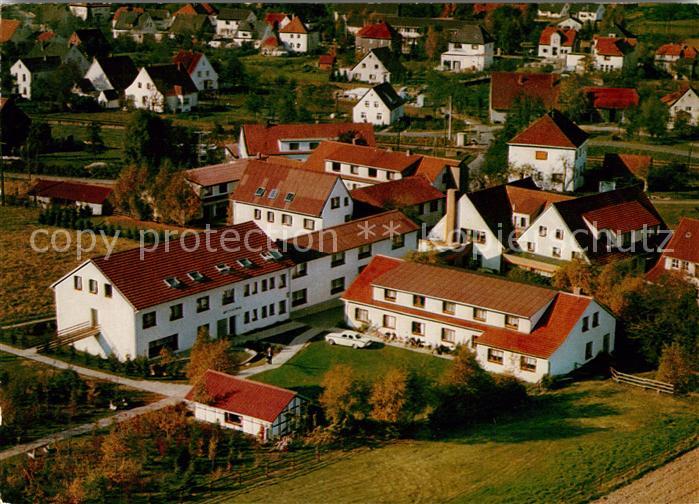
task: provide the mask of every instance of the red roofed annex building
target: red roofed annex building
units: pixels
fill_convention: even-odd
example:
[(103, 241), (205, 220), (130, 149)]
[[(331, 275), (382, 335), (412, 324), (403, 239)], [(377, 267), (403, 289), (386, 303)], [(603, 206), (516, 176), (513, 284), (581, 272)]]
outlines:
[(542, 189), (565, 192), (579, 189), (584, 184), (583, 173), (586, 164), (588, 135), (575, 124), (560, 112), (554, 109), (535, 121), (527, 128), (508, 141), (508, 164), (513, 167), (509, 181), (531, 175)]
[[(263, 442), (291, 433), (297, 417), (301, 415), (304, 401), (296, 392), (278, 387), (244, 379), (213, 370), (207, 370), (201, 379), (201, 384), (193, 388), (185, 398), (189, 403), (197, 420), (218, 424), (223, 427), (237, 430), (256, 437)], [(197, 396), (198, 386), (208, 400), (204, 404)]]
[(396, 338), (400, 341), (417, 340), (430, 347), (463, 345), (472, 350), (483, 368), (491, 372), (511, 375), (528, 382), (539, 382), (544, 376), (565, 374), (588, 362), (601, 352), (607, 353), (614, 350), (616, 320), (606, 309), (590, 297), (566, 293), (458, 269), (404, 261), (377, 255), (361, 273), (343, 295), (346, 324), (356, 328), (368, 324), (384, 335)]
[(670, 114), (670, 118), (668, 126), (672, 128), (679, 115), (684, 117), (689, 125), (699, 125), (699, 94), (693, 87), (685, 85), (678, 90), (672, 93), (666, 95), (661, 98), (661, 102), (665, 104), (669, 109)]
[(108, 199), (112, 192), (110, 187), (88, 184), (64, 181), (44, 180), (38, 180), (31, 190), (29, 191), (29, 195), (33, 196), (36, 202), (45, 207), (54, 205), (73, 206), (80, 208), (89, 208), (93, 215), (106, 215), (110, 213), (112, 209)]
[(584, 92), (588, 99), (591, 106), (599, 116), (594, 119), (610, 122), (622, 121), (624, 115), (624, 111), (639, 106), (639, 96), (635, 88), (614, 88), (592, 87), (585, 87)]
[(697, 293), (699, 297), (699, 220), (683, 217), (675, 230), (671, 239), (665, 247), (660, 258), (656, 264), (647, 274), (647, 279), (652, 282), (657, 282), (663, 275), (676, 274), (680, 276), (697, 287)]
[(695, 47), (681, 43), (669, 43), (661, 46), (656, 50), (655, 59), (656, 64), (672, 75), (677, 75), (678, 66), (684, 64), (689, 68), (689, 78), (693, 75), (692, 69), (696, 66), (698, 52)]
[(505, 122), (508, 112), (513, 106), (516, 100), (525, 98), (541, 102), (546, 109), (557, 107), (560, 90), (560, 76), (552, 73), (492, 72), (490, 90), (490, 121), (497, 123)]
[(293, 264), (274, 244), (254, 222), (245, 223), (208, 232), (191, 233), (148, 247), (109, 254), (87, 260), (52, 284), (56, 305), (57, 337), (66, 344), (72, 343), (76, 349), (102, 356), (114, 355), (121, 360), (140, 356), (157, 357), (163, 348), (178, 351), (191, 348), (198, 334), (204, 332), (216, 337), (233, 336), (287, 320), (289, 311), (289, 272)]
[(283, 27), (279, 29), (278, 34), (280, 40), (286, 50), (292, 53), (305, 53), (310, 52), (317, 48), (319, 43), (319, 33), (316, 31), (311, 31), (298, 16), (294, 16), (290, 22)]
[(565, 59), (566, 55), (575, 51), (577, 44), (577, 31), (573, 29), (566, 29), (555, 26), (547, 26), (542, 32), (539, 39), (538, 52), (538, 57), (548, 58)]
[(592, 52), (594, 60), (593, 65), (595, 69), (603, 71), (620, 71), (624, 67), (628, 60), (628, 56), (635, 51), (637, 43), (637, 39), (633, 38), (624, 38), (595, 36), (593, 39)]

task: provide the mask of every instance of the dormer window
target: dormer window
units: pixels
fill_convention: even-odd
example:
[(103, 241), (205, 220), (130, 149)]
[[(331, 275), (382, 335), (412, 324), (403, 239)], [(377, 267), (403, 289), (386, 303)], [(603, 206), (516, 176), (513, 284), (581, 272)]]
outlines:
[(278, 194), (278, 190), (276, 189), (272, 189), (274, 190), (271, 190), (268, 196), (268, 199), (272, 200), (276, 198)]
[(246, 268), (250, 268), (254, 265), (253, 264), (250, 260), (246, 258), (244, 258), (237, 260), (237, 262), (241, 267), (248, 269)]
[(216, 268), (219, 273), (227, 273), (230, 271), (230, 267), (228, 264), (224, 263), (220, 263), (216, 265)]
[(178, 278), (174, 277), (169, 277), (164, 279), (164, 282), (171, 288), (178, 288), (182, 286), (182, 283)]
[(192, 271), (187, 274), (187, 276), (192, 280), (198, 282), (202, 282), (204, 279), (204, 275), (202, 274), (198, 271)]
[(255, 196), (260, 197), (264, 196), (266, 190), (262, 187), (258, 187), (256, 191), (255, 192)]
[(285, 200), (284, 198), (285, 203), (291, 203), (294, 199), (295, 195), (296, 194), (292, 192), (288, 192), (285, 196)]

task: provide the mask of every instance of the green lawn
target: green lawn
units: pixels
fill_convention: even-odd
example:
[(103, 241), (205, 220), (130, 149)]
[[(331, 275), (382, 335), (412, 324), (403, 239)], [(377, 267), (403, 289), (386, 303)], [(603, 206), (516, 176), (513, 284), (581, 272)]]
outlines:
[[(450, 438), (398, 441), (376, 449), (359, 451), (347, 458), (295, 478), (255, 489), (236, 497), (240, 502), (268, 502), (274, 500), (304, 503), (326, 502), (329, 494), (335, 502), (542, 502), (584, 502), (604, 494), (660, 464), (682, 451), (698, 445), (699, 407), (696, 399), (667, 397), (605, 381), (576, 383), (565, 389), (539, 396), (529, 410), (512, 419), (500, 419), (497, 424), (482, 425)], [(302, 378), (294, 372), (286, 371), (287, 384), (299, 383)], [(308, 362), (313, 354), (309, 353), (300, 360)]]
[(680, 201), (670, 203), (655, 200), (653, 203), (655, 207), (669, 226), (674, 228), (678, 223), (681, 217), (687, 217), (699, 219), (699, 204), (695, 203), (688, 203)]
[(256, 375), (254, 379), (267, 383), (296, 390), (309, 397), (317, 397), (321, 391), (320, 384), (325, 373), (335, 364), (349, 364), (361, 378), (372, 379), (383, 374), (391, 368), (400, 367), (418, 372), (427, 376), (436, 376), (442, 373), (450, 363), (448, 360), (400, 348), (379, 345), (365, 349), (354, 349), (347, 347), (332, 346), (324, 341), (316, 341), (300, 352), (282, 367)]

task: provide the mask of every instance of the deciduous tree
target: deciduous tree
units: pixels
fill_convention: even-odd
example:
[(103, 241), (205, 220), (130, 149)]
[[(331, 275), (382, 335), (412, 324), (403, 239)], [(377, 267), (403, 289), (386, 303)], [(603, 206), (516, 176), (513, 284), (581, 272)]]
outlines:
[(347, 428), (356, 420), (364, 418), (365, 414), (364, 387), (357, 378), (353, 370), (349, 365), (337, 364), (326, 373), (322, 381), (323, 392), (319, 400), (327, 418), (334, 427)]

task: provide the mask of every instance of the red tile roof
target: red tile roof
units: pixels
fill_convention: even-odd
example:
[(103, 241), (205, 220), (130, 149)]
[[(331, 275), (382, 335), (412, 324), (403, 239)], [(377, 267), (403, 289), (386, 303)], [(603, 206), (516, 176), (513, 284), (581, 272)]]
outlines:
[(287, 17), (287, 14), (281, 13), (270, 12), (265, 14), (264, 21), (271, 26), (278, 25)]
[(423, 175), (432, 183), (434, 183), (439, 175), (448, 167), (454, 167), (459, 166), (461, 162), (458, 160), (429, 156), (422, 156), (422, 158), (415, 173), (417, 175)]
[(248, 160), (236, 160), (231, 162), (207, 166), (186, 170), (185, 177), (189, 181), (204, 187), (234, 181), (240, 180), (248, 163)]
[(607, 37), (595, 36), (594, 39), (593, 47), (596, 54), (604, 56), (623, 56), (633, 51), (636, 45), (637, 41), (635, 38), (627, 38)]
[(121, 15), (122, 14), (128, 12), (140, 13), (144, 13), (144, 9), (141, 7), (124, 6), (120, 6), (115, 10), (113, 18), (114, 21), (117, 21)]
[(294, 16), (291, 21), (284, 26), (284, 27), (279, 30), (279, 33), (287, 33), (306, 34), (308, 33), (308, 29), (298, 16)]
[(610, 230), (620, 234), (649, 227), (660, 225), (661, 221), (637, 201), (630, 201), (604, 207), (584, 213), (582, 216), (598, 230)]
[(604, 157), (603, 166), (603, 170), (606, 176), (612, 176), (625, 177), (630, 175), (642, 179), (646, 179), (652, 165), (652, 157), (648, 155), (606, 153)]
[(582, 145), (588, 138), (588, 134), (586, 133), (561, 113), (555, 110), (553, 110), (540, 118), (523, 131), (510, 140), (507, 144), (541, 146), (574, 149)]
[(560, 90), (560, 76), (555, 74), (510, 72), (492, 72), (491, 79), (491, 100), (492, 108), (496, 110), (509, 110), (519, 95), (541, 101), (546, 108), (556, 107)]
[(686, 93), (691, 89), (696, 94), (697, 94), (692, 87), (684, 85), (678, 90), (661, 97), (661, 101), (668, 106), (672, 106), (676, 102)]
[(103, 186), (64, 181), (44, 180), (38, 180), (30, 192), (30, 194), (37, 196), (70, 201), (98, 204), (103, 204), (112, 192), (112, 188)]
[(638, 106), (639, 102), (639, 96), (636, 90), (632, 88), (613, 88), (591, 87), (585, 87), (583, 92), (591, 98), (593, 107), (600, 109), (626, 109), (632, 107)]
[(40, 42), (44, 42), (50, 40), (56, 36), (55, 32), (50, 31), (46, 31), (39, 34), (36, 38), (36, 40)]
[(353, 190), (350, 194), (355, 202), (361, 202), (376, 208), (404, 208), (428, 202), (445, 198), (445, 194), (438, 190), (423, 176), (417, 175), (364, 187)]
[(208, 15), (212, 15), (217, 13), (217, 10), (211, 4), (205, 3), (190, 4), (185, 5), (178, 10), (173, 14), (173, 18), (180, 14), (189, 15), (197, 15), (201, 14)]
[(195, 70), (197, 65), (201, 59), (205, 55), (202, 53), (192, 51), (180, 50), (173, 59), (173, 63), (178, 66), (180, 65), (191, 75)]
[[(203, 376), (204, 389), (212, 401), (208, 405), (225, 411), (258, 419), (271, 423), (277, 418), (297, 395), (294, 391), (262, 383), (251, 381), (213, 370), (207, 370)], [(184, 398), (193, 402), (195, 395), (193, 388)]]
[(4, 43), (10, 41), (14, 35), (16, 31), (20, 28), (21, 24), (20, 20), (8, 19), (0, 19), (0, 43)]
[(380, 22), (366, 25), (357, 32), (356, 36), (362, 38), (377, 39), (390, 40), (397, 36), (397, 33), (391, 25), (383, 21)]
[(500, 312), (530, 317), (547, 305), (556, 296), (556, 291), (541, 287), (510, 281), (495, 277), (478, 274), (466, 270), (405, 261), (393, 269), (374, 279), (373, 285), (452, 301), (489, 309)]
[[(274, 155), (289, 154), (288, 151), (281, 152), (279, 142), (283, 140), (335, 140), (343, 133), (354, 131), (369, 145), (375, 145), (375, 139), (373, 125), (365, 123), (332, 123), (328, 124), (282, 124), (276, 125), (246, 124), (242, 125), (246, 149), (249, 155), (253, 156), (259, 153), (265, 155)], [(307, 151), (297, 151), (302, 154)]]
[[(335, 185), (341, 182), (339, 177), (328, 173), (319, 173), (309, 170), (294, 168), (256, 160), (248, 160), (248, 165), (238, 186), (232, 194), (231, 199), (237, 202), (258, 206), (278, 209), (313, 216), (320, 216), (327, 201)], [(264, 194), (260, 197), (255, 194), (258, 188), (265, 188)], [(286, 196), (291, 192), (295, 195), (291, 201), (287, 201)], [(269, 196), (276, 190), (276, 196), (271, 200)]]
[(327, 65), (329, 66), (334, 65), (336, 59), (335, 55), (329, 54), (325, 54), (320, 56), (318, 61), (319, 65)]
[(564, 342), (570, 333), (592, 301), (590, 297), (572, 295), (567, 293), (559, 292), (534, 330), (528, 334), (502, 328), (489, 327), (484, 333), (477, 338), (477, 343), (484, 345), (542, 358), (549, 358)]
[(696, 59), (697, 55), (697, 49), (691, 46), (685, 44), (672, 43), (668, 44), (665, 44), (659, 47), (656, 52), (656, 55), (661, 56), (665, 56), (676, 57), (682, 59)]
[[(202, 233), (189, 233), (183, 238), (175, 238), (166, 243), (161, 243), (152, 250), (134, 249), (92, 259), (95, 266), (102, 271), (120, 293), (138, 310), (164, 303), (259, 276), (287, 269), (294, 264), (286, 257), (280, 260), (264, 260), (259, 252), (278, 249), (253, 221)], [(198, 270), (204, 277), (204, 281), (198, 282), (190, 279), (186, 274)], [(169, 287), (164, 280), (174, 276), (181, 282), (181, 286), (176, 288)], [(253, 263), (252, 267), (246, 268), (235, 262), (244, 257)], [(228, 272), (219, 272), (215, 265), (224, 263), (230, 267)]]
[(685, 217), (682, 217), (678, 226), (674, 232), (672, 238), (663, 251), (664, 255), (686, 261), (699, 263), (699, 220)]
[[(573, 295), (545, 289), (549, 294), (534, 312), (548, 305), (547, 310), (529, 334), (503, 328), (495, 327), (450, 316), (429, 312), (374, 299), (372, 286), (382, 285), (382, 279), (389, 275), (394, 275), (407, 263), (401, 260), (377, 255), (356, 278), (342, 296), (344, 300), (375, 306), (382, 309), (463, 327), (481, 332), (476, 343), (543, 358), (549, 358), (565, 340), (586, 309), (593, 300), (589, 297)], [(466, 290), (463, 282), (457, 287), (453, 279), (447, 282), (454, 289)], [(459, 274), (459, 270), (429, 266), (429, 268), (442, 269), (453, 274)], [(519, 285), (528, 286), (493, 278), (513, 286), (519, 292)], [(480, 290), (487, 290), (489, 284), (485, 283)], [(431, 278), (429, 273), (423, 278)], [(410, 291), (420, 294), (420, 290)], [(474, 276), (480, 276), (470, 273), (465, 273)], [(482, 277), (487, 281), (489, 277)]]
[(314, 255), (326, 255), (349, 250), (365, 245), (389, 239), (396, 234), (402, 235), (419, 230), (419, 226), (398, 210), (393, 210), (358, 219), (319, 231), (298, 236), (288, 240), (288, 244), (299, 251), (294, 256), (301, 257), (310, 252)]
[(565, 47), (573, 47), (577, 35), (577, 31), (573, 29), (565, 29), (555, 26), (547, 26), (542, 32), (539, 39), (539, 45), (550, 45), (551, 41), (551, 36), (556, 32), (560, 37), (561, 45)]
[(305, 164), (306, 168), (318, 171), (325, 171), (325, 161), (327, 160), (360, 165), (404, 173), (416, 168), (423, 156), (397, 151), (392, 151), (381, 148), (329, 141), (325, 141), (310, 155)]
[(276, 35), (273, 35), (268, 37), (263, 41), (262, 46), (263, 47), (277, 47), (281, 45), (281, 44)]

